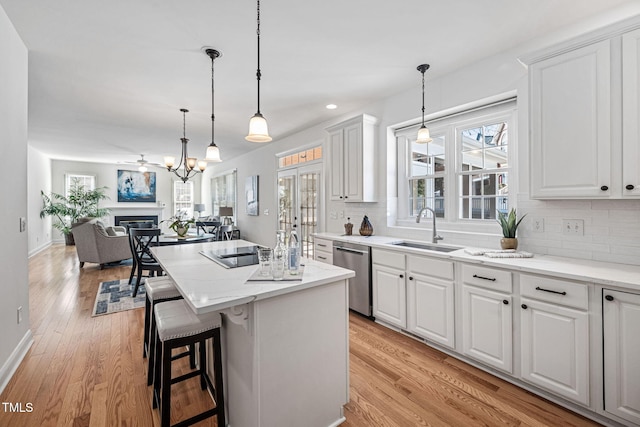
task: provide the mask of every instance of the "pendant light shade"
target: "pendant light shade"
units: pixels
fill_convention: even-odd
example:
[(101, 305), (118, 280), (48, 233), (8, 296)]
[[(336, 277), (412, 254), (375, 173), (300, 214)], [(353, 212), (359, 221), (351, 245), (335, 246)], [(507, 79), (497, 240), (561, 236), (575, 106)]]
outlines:
[(215, 95), (214, 76), (214, 63), (215, 59), (221, 56), (220, 52), (211, 48), (205, 48), (204, 51), (211, 59), (211, 92), (212, 96), (211, 103), (212, 107), (211, 120), (211, 130), (212, 136), (210, 145), (206, 148), (205, 162), (221, 162), (220, 151), (215, 142), (215, 126), (214, 128), (215, 120), (215, 100), (214, 93)]
[(260, 82), (261, 78), (260, 61), (260, 0), (257, 0), (257, 74), (256, 72), (257, 80), (257, 111), (254, 116), (250, 119), (249, 128), (249, 134), (244, 138), (250, 142), (263, 143), (272, 141), (272, 139), (268, 133), (268, 128), (266, 120), (260, 111)]
[(429, 69), (430, 65), (428, 64), (422, 64), (417, 67), (417, 69), (422, 75), (422, 124), (418, 132), (416, 142), (420, 144), (428, 143), (432, 142), (429, 130), (426, 126), (424, 121), (425, 107), (425, 83), (424, 76), (425, 72)]

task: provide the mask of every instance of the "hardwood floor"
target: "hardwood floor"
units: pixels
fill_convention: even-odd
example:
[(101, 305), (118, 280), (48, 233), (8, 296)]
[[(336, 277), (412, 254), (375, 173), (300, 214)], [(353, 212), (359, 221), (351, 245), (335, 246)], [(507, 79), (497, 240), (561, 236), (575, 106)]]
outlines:
[[(151, 390), (146, 385), (146, 359), (142, 359), (143, 308), (97, 317), (91, 315), (98, 284), (106, 280), (128, 278), (130, 267), (118, 266), (100, 270), (93, 263), (79, 269), (74, 247), (55, 245), (30, 259), (30, 323), (35, 342), (0, 398), (0, 402), (32, 404), (33, 412), (13, 413), (0, 409), (0, 427), (43, 426), (159, 426), (157, 411), (151, 409)], [(350, 333), (350, 364), (351, 400), (345, 409), (346, 427), (395, 426), (486, 426), (509, 425), (534, 426), (587, 426), (596, 424), (403, 335), (352, 314)], [(198, 380), (175, 385), (172, 409), (173, 423), (203, 409), (212, 402), (199, 388)], [(198, 426), (215, 426), (215, 420), (206, 420)], [(187, 368), (185, 361), (176, 368), (176, 373)]]

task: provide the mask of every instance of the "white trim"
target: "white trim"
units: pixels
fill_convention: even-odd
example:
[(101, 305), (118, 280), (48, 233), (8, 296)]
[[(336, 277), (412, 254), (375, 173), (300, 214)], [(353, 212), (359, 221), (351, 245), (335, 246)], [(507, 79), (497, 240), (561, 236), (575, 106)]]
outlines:
[(43, 251), (51, 246), (53, 242), (51, 240), (43, 244), (38, 247), (31, 250), (28, 254), (28, 258), (30, 258)]
[(30, 328), (25, 334), (0, 370), (0, 394), (1, 394), (21, 363), (33, 343), (33, 338)]

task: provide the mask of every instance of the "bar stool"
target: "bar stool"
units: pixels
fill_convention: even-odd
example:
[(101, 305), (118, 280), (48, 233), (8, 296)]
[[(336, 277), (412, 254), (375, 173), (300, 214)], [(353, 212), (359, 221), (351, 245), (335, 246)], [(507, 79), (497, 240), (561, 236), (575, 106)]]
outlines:
[[(174, 426), (188, 426), (217, 414), (217, 426), (225, 426), (223, 379), (221, 356), (221, 342), (220, 338), (221, 316), (218, 312), (208, 313), (200, 315), (195, 314), (183, 299), (158, 303), (155, 308), (156, 333), (153, 391), (153, 408), (160, 407), (161, 427), (170, 427), (171, 393), (171, 385), (199, 375), (202, 391), (208, 387), (216, 403), (216, 407), (203, 412), (179, 423)], [(196, 370), (175, 378), (171, 378), (172, 350), (186, 345), (192, 346), (199, 342), (199, 365)], [(209, 338), (213, 339), (215, 387), (213, 385), (206, 369), (205, 341)]]
[[(154, 315), (154, 308), (157, 303), (174, 300), (183, 299), (171, 278), (164, 276), (154, 277), (146, 278), (145, 283), (145, 290), (147, 297), (145, 303), (145, 319), (144, 330), (143, 357), (148, 357), (148, 378), (147, 385), (152, 385), (153, 381), (153, 376), (154, 354), (153, 350), (155, 341), (156, 327)], [(195, 351), (191, 351), (191, 367), (195, 368)]]

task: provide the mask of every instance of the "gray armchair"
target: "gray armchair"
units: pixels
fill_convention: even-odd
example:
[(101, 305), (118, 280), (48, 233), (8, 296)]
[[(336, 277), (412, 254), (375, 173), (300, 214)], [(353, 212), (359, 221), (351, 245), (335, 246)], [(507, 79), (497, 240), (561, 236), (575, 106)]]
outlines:
[(132, 256), (125, 227), (105, 227), (100, 219), (86, 219), (72, 225), (72, 231), (81, 269), (85, 262), (98, 263), (103, 270), (105, 264), (131, 258)]

